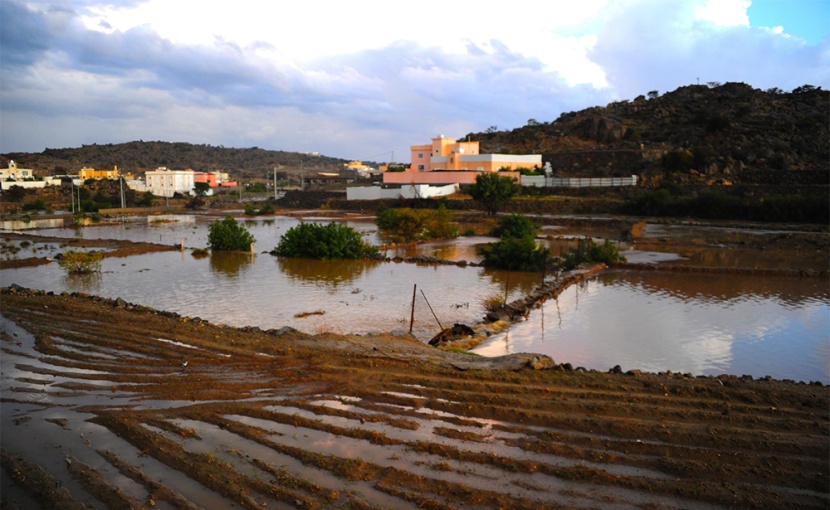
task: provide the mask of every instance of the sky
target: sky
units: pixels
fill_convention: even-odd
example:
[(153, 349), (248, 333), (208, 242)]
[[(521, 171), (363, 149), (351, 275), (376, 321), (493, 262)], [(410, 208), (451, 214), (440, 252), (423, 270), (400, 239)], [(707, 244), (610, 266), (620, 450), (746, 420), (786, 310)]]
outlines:
[(515, 129), (531, 121), (550, 122), (565, 113), (692, 84), (743, 82), (760, 89), (777, 88), (788, 91), (805, 84), (830, 89), (830, 0), (512, 0), (505, 2), (337, 0), (207, 2), (200, 0), (0, 0), (0, 153), (27, 152), (84, 145), (156, 140), (241, 148), (256, 147), (367, 161), (409, 161), (409, 145), (424, 144), (439, 135), (460, 138), (471, 132)]

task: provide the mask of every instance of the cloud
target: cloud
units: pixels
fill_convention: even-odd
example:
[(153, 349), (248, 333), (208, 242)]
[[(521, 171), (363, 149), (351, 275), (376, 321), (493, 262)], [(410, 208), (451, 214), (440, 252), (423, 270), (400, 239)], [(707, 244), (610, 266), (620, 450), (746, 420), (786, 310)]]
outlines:
[(440, 132), (452, 137), (489, 128), (512, 129), (532, 119), (549, 122), (565, 112), (635, 97), (655, 89), (663, 92), (698, 81), (742, 81), (757, 87), (790, 89), (806, 83), (827, 87), (830, 64), (830, 37), (812, 46), (797, 38), (747, 24), (747, 0), (666, 2), (658, 0), (587, 0), (567, 9), (562, 4), (517, 1), (513, 8), (497, 13), (429, 0), (420, 6), (421, 24), (395, 19), (402, 10), (385, 2), (367, 2), (385, 22), (365, 26), (355, 5), (312, 1), (288, 5), (240, 0), (233, 3), (156, 0), (100, 3), (90, 0), (55, 3), (9, 0), (0, 3), (0, 76), (0, 151), (41, 151), (44, 147), (159, 139), (232, 146), (320, 152), (334, 157), (359, 158), (394, 151), (397, 159), (407, 160), (409, 145), (425, 142)]

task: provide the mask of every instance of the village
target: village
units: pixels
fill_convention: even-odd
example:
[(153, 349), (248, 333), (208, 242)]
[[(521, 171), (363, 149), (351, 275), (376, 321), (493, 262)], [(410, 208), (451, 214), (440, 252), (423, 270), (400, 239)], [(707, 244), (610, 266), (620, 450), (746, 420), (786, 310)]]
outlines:
[[(41, 189), (48, 186), (64, 186), (79, 187), (97, 180), (112, 180), (129, 190), (165, 198), (196, 196), (212, 196), (219, 193), (239, 193), (249, 188), (259, 191), (271, 189), (276, 199), (278, 192), (291, 189), (306, 190), (344, 190), (346, 200), (374, 200), (388, 198), (427, 198), (451, 195), (474, 183), (478, 174), (497, 172), (526, 187), (592, 188), (605, 187), (637, 186), (637, 175), (618, 177), (554, 177), (550, 162), (543, 164), (541, 154), (518, 155), (510, 154), (480, 154), (478, 141), (461, 141), (439, 135), (429, 144), (411, 145), (411, 161), (410, 165), (380, 164), (376, 168), (355, 160), (344, 164), (338, 171), (300, 170), (297, 179), (290, 179), (287, 171), (279, 172), (276, 167), (265, 179), (254, 179), (244, 184), (224, 171), (202, 172), (191, 169), (175, 169), (160, 167), (137, 175), (131, 172), (121, 173), (117, 165), (110, 169), (81, 168), (76, 175), (37, 175), (45, 172), (21, 167), (11, 159), (6, 169), (0, 169), (0, 189), (8, 191), (13, 185), (25, 189)], [(127, 207), (122, 198), (121, 208)]]

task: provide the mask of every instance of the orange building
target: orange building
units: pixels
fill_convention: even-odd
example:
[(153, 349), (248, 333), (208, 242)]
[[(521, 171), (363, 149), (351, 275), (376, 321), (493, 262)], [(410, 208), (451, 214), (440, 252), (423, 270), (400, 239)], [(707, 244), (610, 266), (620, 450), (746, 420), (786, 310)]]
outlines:
[[(532, 155), (480, 154), (478, 141), (459, 142), (455, 139), (439, 135), (429, 144), (411, 146), (411, 165), (405, 172), (384, 172), (384, 183), (397, 184), (474, 184), (477, 175), (483, 172), (496, 172), (504, 169), (517, 170), (522, 167), (530, 169), (542, 166), (542, 155)], [(519, 172), (506, 172), (505, 175), (519, 179)]]
[(114, 166), (114, 170), (96, 170), (92, 168), (82, 168), (79, 172), (79, 177), (81, 180), (92, 179), (118, 179), (119, 173), (117, 166)]

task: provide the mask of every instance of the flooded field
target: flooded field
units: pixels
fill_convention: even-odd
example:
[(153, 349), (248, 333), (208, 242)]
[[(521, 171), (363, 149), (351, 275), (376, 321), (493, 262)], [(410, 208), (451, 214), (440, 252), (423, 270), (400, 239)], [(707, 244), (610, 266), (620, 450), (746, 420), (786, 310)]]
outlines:
[[(480, 267), (367, 261), (328, 262), (277, 258), (265, 253), (277, 245), (280, 235), (301, 220), (287, 216), (239, 220), (258, 238), (254, 254), (217, 253), (195, 259), (189, 250), (207, 245), (207, 227), (216, 217), (197, 215), (169, 215), (75, 228), (57, 227), (52, 222), (30, 232), (59, 239), (113, 239), (159, 243), (171, 246), (185, 244), (185, 250), (104, 259), (102, 274), (83, 277), (68, 276), (55, 264), (0, 270), (0, 283), (56, 292), (79, 292), (112, 298), (228, 325), (277, 329), (287, 326), (309, 333), (363, 333), (410, 329), (414, 291), (416, 286), (413, 332), (423, 342), (454, 323), (475, 324), (486, 314), (486, 300), (506, 296), (508, 302), (527, 294), (551, 275), (488, 270)], [(487, 357), (515, 352), (540, 352), (570, 364), (603, 371), (619, 364), (624, 370), (673, 371), (703, 375), (730, 373), (830, 383), (830, 292), (824, 278), (761, 277), (744, 275), (611, 271), (571, 289), (475, 350)], [(821, 250), (801, 250), (795, 258), (791, 252), (692, 244), (680, 251), (660, 241), (672, 235), (695, 241), (705, 235), (737, 236), (742, 233), (721, 229), (711, 234), (711, 227), (646, 225), (636, 243), (617, 241), (630, 262), (713, 267), (822, 268)], [(476, 247), (493, 239), (479, 236), (388, 249), (388, 257), (431, 256), (454, 261), (477, 261)], [(566, 250), (577, 236), (611, 236), (603, 227), (547, 227), (543, 230), (544, 241), (555, 254)], [(60, 242), (40, 243), (4, 242), (4, 258), (52, 257), (64, 249)], [(361, 232), (370, 243), (379, 243), (372, 217), (352, 215), (341, 220)], [(787, 231), (769, 230), (744, 235), (790, 235)], [(328, 217), (305, 216), (304, 221), (333, 221)]]

